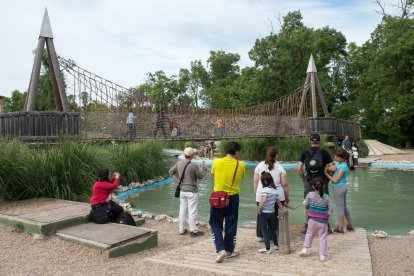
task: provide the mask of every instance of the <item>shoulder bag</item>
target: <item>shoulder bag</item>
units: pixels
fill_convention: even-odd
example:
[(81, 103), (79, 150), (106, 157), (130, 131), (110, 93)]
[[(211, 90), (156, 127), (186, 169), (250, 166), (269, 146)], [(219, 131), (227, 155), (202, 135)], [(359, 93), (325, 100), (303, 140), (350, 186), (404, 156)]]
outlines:
[[(216, 208), (224, 208), (229, 205), (229, 194), (223, 191), (219, 191), (217, 192), (213, 192), (210, 196), (209, 200), (211, 207)], [(236, 167), (234, 173), (231, 186), (230, 192), (231, 194), (232, 186), (233, 186), (237, 171), (239, 163), (239, 161), (237, 161)]]
[(175, 192), (174, 197), (179, 198), (180, 196), (180, 192), (181, 190), (180, 186), (184, 177), (184, 174), (187, 167), (191, 161), (189, 161), (185, 166), (183, 171), (179, 182), (176, 188)]

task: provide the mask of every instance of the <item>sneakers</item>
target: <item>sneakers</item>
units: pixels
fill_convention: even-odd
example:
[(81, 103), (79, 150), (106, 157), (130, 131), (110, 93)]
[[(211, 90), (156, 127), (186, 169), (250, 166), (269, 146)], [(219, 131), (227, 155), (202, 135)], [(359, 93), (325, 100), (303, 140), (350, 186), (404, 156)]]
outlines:
[(338, 227), (334, 228), (332, 231), (335, 233), (339, 233), (344, 234), (344, 232), (342, 228), (340, 231)]
[(323, 262), (324, 262), (328, 259), (327, 256), (321, 255), (320, 256), (320, 261)]
[(308, 224), (304, 224), (304, 225), (301, 231), (302, 234), (306, 234), (307, 230)]
[(355, 231), (354, 227), (351, 225), (347, 225), (346, 230), (351, 232)]
[(226, 258), (232, 258), (236, 257), (240, 254), (239, 251), (235, 251), (237, 250), (233, 251), (232, 253), (228, 252), (226, 252), (227, 254)]
[(216, 263), (222, 263), (225, 258), (226, 258), (227, 254), (228, 253), (224, 250), (221, 250), (218, 254), (217, 258), (216, 259)]
[(279, 246), (278, 245), (274, 245), (273, 249), (274, 247), (274, 250), (278, 251), (279, 250)]
[(184, 231), (179, 233), (181, 235), (183, 235), (188, 234), (186, 233), (188, 232), (186, 228)]
[(260, 237), (256, 237), (256, 241), (259, 242), (264, 242), (264, 239)]
[(301, 256), (306, 256), (308, 253), (308, 248), (304, 247), (303, 247), (299, 254)]
[(202, 236), (205, 234), (203, 231), (199, 231), (197, 232), (192, 232), (190, 233), (190, 237), (193, 238), (197, 237)]
[(271, 252), (271, 249), (262, 248), (257, 251), (260, 253), (267, 254), (271, 254), (272, 250)]

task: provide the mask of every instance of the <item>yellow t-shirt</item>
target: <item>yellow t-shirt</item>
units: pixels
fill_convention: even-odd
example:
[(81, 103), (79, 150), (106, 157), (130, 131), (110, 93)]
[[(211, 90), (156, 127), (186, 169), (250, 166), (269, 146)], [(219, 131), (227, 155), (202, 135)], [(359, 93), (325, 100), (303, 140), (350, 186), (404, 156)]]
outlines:
[(232, 183), (233, 177), (236, 166), (237, 160), (233, 158), (225, 157), (223, 158), (218, 158), (213, 161), (211, 173), (214, 175), (214, 190), (215, 192), (219, 191), (223, 191), (231, 195), (239, 194), (240, 191), (239, 182), (245, 175), (245, 166), (244, 162), (240, 161), (238, 166), (236, 176), (232, 187)]

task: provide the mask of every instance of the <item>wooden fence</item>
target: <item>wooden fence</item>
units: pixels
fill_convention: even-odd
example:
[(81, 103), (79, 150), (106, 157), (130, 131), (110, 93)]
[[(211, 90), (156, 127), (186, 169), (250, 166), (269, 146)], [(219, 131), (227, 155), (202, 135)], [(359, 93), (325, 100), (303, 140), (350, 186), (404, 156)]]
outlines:
[(75, 138), (79, 137), (80, 129), (80, 113), (76, 112), (12, 112), (8, 113), (0, 113), (0, 137), (17, 138), (27, 140), (35, 140), (69, 138)]

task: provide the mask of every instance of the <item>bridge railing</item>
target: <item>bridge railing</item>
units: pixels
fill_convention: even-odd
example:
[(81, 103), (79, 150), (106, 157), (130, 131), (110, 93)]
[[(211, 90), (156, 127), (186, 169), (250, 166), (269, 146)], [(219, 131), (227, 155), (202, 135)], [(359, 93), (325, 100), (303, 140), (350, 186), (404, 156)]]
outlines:
[(12, 112), (8, 113), (0, 113), (0, 137), (5, 137), (32, 140), (54, 139), (61, 138), (74, 138), (79, 137), (80, 125), (80, 117), (78, 112)]
[(361, 137), (360, 125), (357, 122), (339, 119), (333, 118), (318, 117), (316, 118), (308, 118), (308, 125), (309, 129), (308, 130), (309, 134), (318, 132), (317, 133), (329, 135), (333, 135), (339, 137), (343, 137), (348, 134), (350, 137), (359, 138)]

